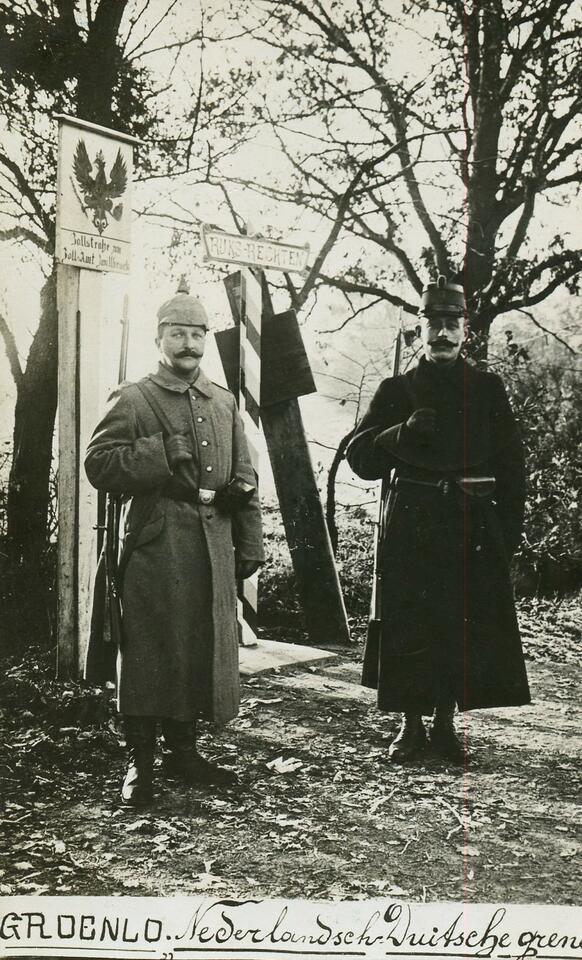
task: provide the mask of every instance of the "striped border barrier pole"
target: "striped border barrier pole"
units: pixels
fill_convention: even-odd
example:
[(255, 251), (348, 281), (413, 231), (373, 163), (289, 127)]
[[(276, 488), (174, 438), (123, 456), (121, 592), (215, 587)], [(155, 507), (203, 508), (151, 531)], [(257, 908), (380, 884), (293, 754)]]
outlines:
[[(252, 465), (259, 483), (259, 466), (260, 417), (262, 288), (260, 279), (248, 267), (241, 267), (241, 296), (239, 410), (243, 422)], [(237, 615), (240, 642), (242, 646), (255, 646), (257, 642), (258, 610), (258, 571), (252, 576), (239, 583), (238, 592)]]

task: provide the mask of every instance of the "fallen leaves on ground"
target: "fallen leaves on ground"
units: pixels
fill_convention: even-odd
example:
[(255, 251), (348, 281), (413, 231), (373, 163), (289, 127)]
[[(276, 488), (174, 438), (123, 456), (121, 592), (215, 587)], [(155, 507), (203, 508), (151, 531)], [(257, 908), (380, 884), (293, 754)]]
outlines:
[[(503, 899), (575, 901), (575, 882), (565, 869), (580, 851), (575, 836), (575, 756), (557, 751), (540, 759), (531, 725), (531, 744), (504, 749), (502, 724), (498, 743), (488, 742), (470, 778), (434, 758), (398, 769), (386, 763), (386, 750), (398, 719), (378, 713), (357, 687), (361, 651), (355, 647), (342, 650), (334, 663), (244, 678), (242, 719), (223, 730), (203, 727), (200, 748), (212, 760), (225, 756), (240, 776), (240, 785), (229, 789), (189, 788), (165, 780), (156, 764), (156, 804), (143, 812), (119, 807), (119, 793), (124, 757), (110, 690), (55, 683), (49, 656), (10, 666), (0, 676), (0, 771), (4, 787), (0, 817), (1, 846), (0, 893), (101, 895), (106, 893), (189, 894), (226, 890), (232, 895), (346, 898), (388, 897), (490, 900)], [(553, 636), (549, 608), (542, 607), (543, 630), (526, 618), (526, 640), (538, 660), (557, 664), (547, 674), (542, 695), (561, 711), (578, 708), (574, 669), (566, 669), (577, 634), (573, 615), (557, 617)], [(314, 688), (306, 691), (298, 682), (303, 672)], [(529, 714), (525, 710), (515, 721), (527, 725)], [(544, 862), (544, 872), (522, 866)]]

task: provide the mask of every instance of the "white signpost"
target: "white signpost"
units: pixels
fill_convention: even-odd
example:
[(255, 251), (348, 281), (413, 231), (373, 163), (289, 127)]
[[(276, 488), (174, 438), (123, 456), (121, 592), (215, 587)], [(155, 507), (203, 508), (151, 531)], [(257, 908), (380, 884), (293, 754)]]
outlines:
[[(96, 563), (97, 529), (97, 496), (86, 480), (82, 466), (82, 455), (103, 404), (104, 396), (117, 382), (118, 340), (106, 350), (101, 296), (103, 272), (130, 273), (131, 187), (135, 138), (64, 115), (59, 115), (59, 145), (57, 179), (56, 240), (59, 352), (58, 589), (58, 618), (57, 673), (62, 677), (78, 675), (90, 623), (92, 579)], [(121, 324), (116, 331), (121, 338)]]
[(227, 233), (211, 225), (203, 224), (201, 227), (202, 263), (210, 262), (240, 265), (264, 270), (271, 269), (291, 273), (308, 274), (309, 243), (301, 246), (272, 241), (262, 237)]

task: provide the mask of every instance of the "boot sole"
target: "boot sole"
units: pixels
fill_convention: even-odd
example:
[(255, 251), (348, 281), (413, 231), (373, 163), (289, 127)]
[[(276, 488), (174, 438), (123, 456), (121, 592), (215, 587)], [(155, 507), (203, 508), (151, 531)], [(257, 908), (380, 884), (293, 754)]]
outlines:
[(229, 775), (227, 772), (224, 776), (220, 774), (215, 776), (209, 775), (205, 776), (203, 772), (196, 774), (174, 769), (166, 764), (162, 764), (162, 773), (167, 779), (174, 780), (189, 786), (233, 786), (238, 783), (238, 779), (235, 774)]
[(403, 752), (396, 750), (392, 753), (388, 752), (388, 761), (391, 763), (406, 763), (409, 761), (417, 759), (426, 753), (426, 744), (422, 744), (412, 750)]
[(154, 798), (153, 799), (153, 794), (146, 798), (134, 798), (136, 797), (126, 798), (121, 794), (121, 802), (123, 806), (130, 807), (144, 807), (152, 803)]

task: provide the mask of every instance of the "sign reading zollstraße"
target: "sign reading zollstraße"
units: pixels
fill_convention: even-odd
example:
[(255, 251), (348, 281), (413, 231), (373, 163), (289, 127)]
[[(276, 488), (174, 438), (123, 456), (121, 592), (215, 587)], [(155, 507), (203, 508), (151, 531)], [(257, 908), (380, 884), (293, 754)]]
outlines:
[(66, 115), (57, 115), (59, 134), (56, 217), (56, 258), (58, 262), (79, 268), (105, 272), (130, 273), (131, 188), (133, 164), (133, 146), (140, 142), (134, 137)]
[(202, 259), (203, 263), (213, 262), (243, 265), (263, 269), (272, 269), (284, 272), (305, 274), (308, 269), (309, 245), (300, 246), (272, 241), (261, 237), (230, 234), (205, 223), (201, 228)]

